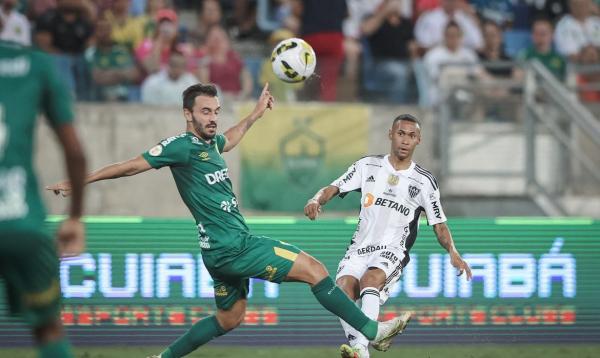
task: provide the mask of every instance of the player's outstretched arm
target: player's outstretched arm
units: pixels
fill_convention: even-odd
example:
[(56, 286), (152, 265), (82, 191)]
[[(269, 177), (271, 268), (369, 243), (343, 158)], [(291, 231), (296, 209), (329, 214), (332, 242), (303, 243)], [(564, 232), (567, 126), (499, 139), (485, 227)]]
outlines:
[[(108, 165), (89, 174), (85, 179), (85, 184), (93, 183), (93, 182), (110, 179), (114, 179), (122, 177), (135, 175), (146, 171), (152, 168), (150, 164), (141, 156), (138, 156), (129, 160)], [(52, 190), (56, 195), (61, 194), (64, 196), (68, 196), (72, 194), (72, 183), (69, 181), (65, 181), (46, 187), (47, 190)]]
[(321, 189), (310, 199), (308, 201), (304, 209), (305, 215), (311, 220), (315, 220), (322, 209), (322, 206), (326, 204), (330, 200), (339, 193), (339, 188), (335, 186), (330, 185)]
[(267, 109), (272, 109), (274, 104), (274, 99), (268, 89), (269, 85), (266, 83), (261, 93), (254, 109), (249, 115), (234, 126), (228, 129), (224, 134), (227, 139), (227, 141), (223, 149), (224, 153), (234, 148), (241, 140), (245, 134), (256, 121), (261, 118)]
[(459, 277), (464, 272), (466, 272), (467, 279), (470, 280), (472, 276), (471, 270), (468, 264), (464, 261), (455, 247), (451, 233), (449, 228), (445, 222), (442, 223), (436, 224), (433, 227), (433, 228), (439, 243), (443, 247), (447, 250), (450, 255), (451, 263), (455, 268), (459, 270)]
[(55, 131), (63, 149), (68, 178), (71, 183), (71, 191), (72, 195), (70, 205), (69, 216), (61, 225), (57, 232), (58, 244), (58, 249), (60, 256), (72, 256), (80, 254), (84, 250), (85, 244), (85, 240), (84, 227), (80, 220), (82, 215), (83, 199), (83, 191), (86, 169), (86, 159), (79, 140), (72, 124), (64, 124), (56, 127)]

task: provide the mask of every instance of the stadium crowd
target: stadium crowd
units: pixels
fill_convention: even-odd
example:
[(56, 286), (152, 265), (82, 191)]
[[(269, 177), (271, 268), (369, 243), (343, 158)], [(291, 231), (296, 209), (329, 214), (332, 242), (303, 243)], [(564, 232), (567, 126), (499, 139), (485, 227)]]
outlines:
[[(418, 103), (423, 106), (434, 106), (439, 100), (439, 87), (446, 82), (459, 83), (464, 80), (523, 79), (523, 73), (516, 64), (536, 57), (561, 81), (566, 79), (567, 64), (600, 64), (600, 1), (584, 0), (327, 0), (0, 0), (0, 38), (38, 47), (52, 55), (61, 74), (79, 101), (121, 101), (157, 104), (179, 104), (181, 90), (198, 81), (216, 83), (221, 92), (238, 100), (248, 99), (259, 94), (261, 82), (271, 81), (274, 97), (281, 101), (305, 100), (340, 101), (360, 100), (399, 103)], [(317, 76), (302, 85), (290, 85), (274, 80), (269, 61), (270, 51), (278, 41), (295, 36), (303, 38), (313, 46), (317, 55)], [(579, 74), (577, 80), (579, 84), (597, 80), (593, 74)], [(600, 97), (594, 90), (583, 94), (587, 100), (598, 101)], [(458, 68), (446, 64), (468, 65)]]

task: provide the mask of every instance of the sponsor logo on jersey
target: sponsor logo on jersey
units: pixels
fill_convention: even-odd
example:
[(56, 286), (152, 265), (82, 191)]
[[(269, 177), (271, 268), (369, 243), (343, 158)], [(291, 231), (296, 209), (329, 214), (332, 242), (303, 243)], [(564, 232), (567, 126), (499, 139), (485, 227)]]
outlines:
[(365, 208), (369, 207), (373, 205), (387, 207), (393, 209), (402, 214), (406, 216), (410, 215), (410, 208), (403, 205), (395, 201), (390, 199), (386, 199), (373, 196), (371, 193), (367, 193), (364, 200), (363, 204)]
[(200, 139), (194, 136), (192, 136), (191, 139), (192, 143), (195, 144), (203, 144), (200, 140)]
[(210, 160), (209, 154), (206, 152), (200, 152), (198, 156), (200, 157), (202, 161), (205, 161)]
[(441, 219), (441, 214), (439, 204), (438, 206), (437, 201), (432, 201), (431, 203), (434, 213), (435, 217), (439, 219)]
[(148, 153), (152, 156), (158, 156), (162, 153), (163, 147), (162, 145), (158, 144), (149, 150)]
[(435, 191), (434, 193), (430, 193), (429, 198), (432, 202), (433, 201), (437, 199), (436, 196)]
[(352, 178), (356, 171), (356, 167), (354, 164), (352, 171), (351, 171), (342, 179), (343, 183), (345, 183), (349, 182)]
[(24, 57), (19, 57), (12, 59), (6, 59), (0, 60), (0, 76), (7, 77), (20, 77), (24, 76), (29, 73), (30, 69), (30, 62), (28, 58)]
[(357, 249), (357, 251), (356, 251), (358, 255), (362, 255), (370, 253), (377, 251), (386, 249), (387, 246), (385, 245), (370, 245), (365, 247)]
[(385, 192), (383, 192), (384, 195), (393, 196), (391, 197), (396, 197), (396, 195), (393, 190), (392, 188), (388, 188)]
[(162, 143), (162, 146), (166, 146), (174, 141), (179, 138), (181, 138), (187, 136), (187, 134), (186, 133), (182, 133), (182, 134), (175, 136), (170, 137), (160, 142), (161, 145)]
[(213, 173), (205, 174), (205, 177), (209, 185), (213, 185), (220, 182), (227, 180), (229, 178), (228, 173), (228, 168), (224, 168), (224, 169), (216, 171)]
[(371, 193), (367, 193), (364, 200), (363, 204), (365, 208), (370, 207), (374, 202), (375, 198)]
[(409, 185), (408, 190), (410, 197), (412, 198), (416, 197), (419, 193), (421, 189), (415, 186), (411, 185)]
[(368, 177), (366, 181), (367, 182), (375, 182), (374, 176), (372, 175)]
[(383, 251), (385, 252), (381, 252), (379, 256), (388, 260), (394, 264), (396, 264), (397, 263), (399, 259), (398, 258), (393, 252), (389, 251)]
[(393, 186), (397, 185), (399, 182), (399, 177), (395, 175), (391, 174), (390, 174), (388, 178), (388, 184), (392, 185)]

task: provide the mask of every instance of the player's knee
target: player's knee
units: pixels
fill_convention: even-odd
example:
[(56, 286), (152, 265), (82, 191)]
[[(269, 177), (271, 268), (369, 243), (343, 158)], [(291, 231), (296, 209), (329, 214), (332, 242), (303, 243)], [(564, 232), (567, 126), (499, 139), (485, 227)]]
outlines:
[(363, 289), (369, 287), (374, 287), (379, 289), (383, 288), (386, 279), (386, 275), (383, 271), (379, 269), (369, 270), (361, 277), (360, 282), (360, 288)]
[(228, 311), (221, 311), (217, 313), (217, 317), (218, 321), (221, 326), (225, 331), (229, 331), (234, 329), (238, 327), (244, 321), (245, 315), (245, 308), (244, 310)]
[(351, 300), (356, 300), (358, 295), (357, 292), (358, 286), (358, 282), (354, 277), (348, 276), (344, 276), (336, 280), (336, 285), (346, 293)]
[(57, 341), (63, 338), (64, 334), (62, 323), (60, 319), (57, 319), (36, 327), (33, 330), (34, 335), (37, 343), (40, 344)]
[(313, 258), (312, 259), (310, 265), (310, 271), (313, 281), (315, 284), (319, 282), (328, 276), (329, 274), (325, 266), (319, 261)]

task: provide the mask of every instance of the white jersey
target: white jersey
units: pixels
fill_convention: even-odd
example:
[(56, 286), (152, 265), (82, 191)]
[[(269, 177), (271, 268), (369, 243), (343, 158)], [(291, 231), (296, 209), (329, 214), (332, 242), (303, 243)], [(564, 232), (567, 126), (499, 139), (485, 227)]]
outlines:
[(358, 224), (348, 251), (355, 251), (360, 255), (387, 249), (396, 249), (405, 256), (398, 258), (404, 267), (408, 263), (409, 257), (408, 253), (416, 239), (420, 213), (425, 211), (429, 225), (445, 222), (446, 218), (441, 205), (438, 185), (434, 176), (428, 171), (413, 162), (408, 169), (398, 171), (394, 169), (389, 161), (389, 155), (381, 155), (362, 158), (350, 166), (347, 172), (331, 184), (339, 188), (341, 198), (350, 191), (361, 191), (361, 207)]

